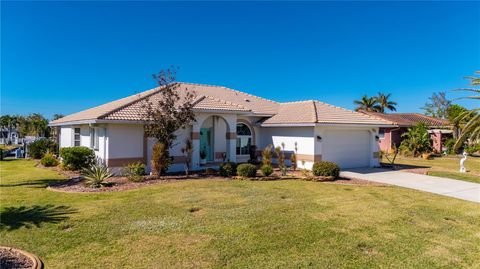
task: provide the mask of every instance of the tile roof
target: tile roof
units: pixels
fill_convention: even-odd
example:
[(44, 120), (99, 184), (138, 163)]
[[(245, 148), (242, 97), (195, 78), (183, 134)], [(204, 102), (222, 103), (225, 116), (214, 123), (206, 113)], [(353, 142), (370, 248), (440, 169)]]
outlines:
[(386, 120), (396, 125), (405, 127), (414, 126), (420, 123), (424, 123), (429, 126), (440, 127), (446, 127), (450, 126), (449, 121), (428, 116), (416, 113), (395, 113), (387, 114), (375, 112), (370, 112), (362, 111), (360, 112), (380, 119)]
[[(244, 112), (248, 112), (258, 116), (268, 117), (262, 124), (267, 126), (277, 124), (314, 124), (318, 123), (329, 124), (353, 124), (390, 125), (391, 122), (375, 117), (326, 104), (315, 100), (284, 103), (276, 102), (225, 87), (208, 85), (187, 83), (179, 82), (177, 89), (182, 97), (188, 91), (195, 93), (196, 97), (194, 104), (194, 110)], [(140, 116), (143, 103), (142, 101), (147, 99), (153, 103), (160, 98), (160, 88), (155, 88), (147, 91), (111, 102), (64, 117), (49, 123), (53, 125), (60, 125), (74, 122), (92, 120), (117, 120), (136, 121), (141, 120)]]
[(334, 106), (315, 100), (309, 100), (307, 101), (292, 102), (284, 103), (280, 103), (280, 107), (277, 114), (263, 122), (262, 125), (291, 124), (307, 123), (314, 124), (318, 123), (323, 124), (350, 124), (383, 125), (390, 125), (390, 123), (386, 121), (360, 113)]
[[(176, 90), (183, 91), (190, 91), (195, 93), (197, 97), (194, 108), (200, 110), (246, 111), (250, 111), (255, 114), (264, 115), (271, 115), (275, 114), (279, 106), (276, 102), (228, 88), (220, 86), (186, 83), (181, 82)], [(142, 103), (141, 100), (148, 98), (152, 102), (159, 97), (160, 88), (155, 88), (150, 90), (111, 102), (64, 117), (49, 123), (54, 124), (59, 124), (77, 121), (98, 119), (113, 120), (139, 120)]]

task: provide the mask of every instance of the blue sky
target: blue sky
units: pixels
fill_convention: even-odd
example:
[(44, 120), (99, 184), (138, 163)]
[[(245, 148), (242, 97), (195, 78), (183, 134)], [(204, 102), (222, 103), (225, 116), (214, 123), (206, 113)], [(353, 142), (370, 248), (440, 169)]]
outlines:
[[(278, 101), (314, 99), (352, 109), (354, 100), (365, 94), (372, 95), (380, 91), (392, 94), (400, 112), (419, 112), (429, 96), (435, 91), (448, 91), (447, 97), (454, 98), (462, 95), (449, 90), (466, 86), (468, 81), (462, 78), (480, 69), (480, 4), (476, 2), (267, 2), (75, 2), (2, 2), (1, 17), (1, 114), (24, 114), (39, 112), (49, 117), (55, 113), (68, 114), (155, 87), (150, 75), (171, 65), (179, 66), (178, 80), (226, 86)], [(475, 103), (461, 100), (457, 102), (471, 108)]]

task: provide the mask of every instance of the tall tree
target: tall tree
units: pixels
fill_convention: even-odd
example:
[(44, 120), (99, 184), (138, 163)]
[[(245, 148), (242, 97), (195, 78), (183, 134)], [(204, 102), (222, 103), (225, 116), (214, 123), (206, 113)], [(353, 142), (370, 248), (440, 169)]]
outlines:
[(445, 119), (447, 118), (447, 110), (450, 105), (451, 105), (451, 100), (446, 99), (446, 92), (440, 92), (436, 93), (433, 93), (431, 97), (429, 97), (429, 101), (421, 108), (425, 111), (424, 114), (430, 116), (438, 118)]
[[(142, 111), (141, 115), (144, 123), (144, 131), (147, 136), (156, 138), (158, 144), (163, 144), (155, 146), (152, 160), (164, 161), (169, 158), (169, 150), (176, 138), (175, 132), (180, 129), (186, 127), (196, 120), (193, 110), (193, 102), (195, 98), (195, 93), (181, 88), (180, 84), (176, 82), (176, 70), (171, 68), (161, 71), (153, 76), (158, 85), (158, 98), (144, 98), (142, 101)], [(160, 175), (168, 170), (169, 163), (152, 163), (154, 168), (157, 168), (155, 172)], [(159, 152), (154, 152), (156, 148)]]
[(466, 108), (457, 104), (452, 104), (447, 110), (447, 118), (452, 125), (453, 129), (453, 136), (456, 140), (458, 138), (461, 129), (469, 119), (465, 119), (459, 116), (461, 115), (468, 111)]
[(367, 95), (363, 95), (361, 99), (359, 100), (354, 100), (354, 104), (356, 105), (355, 111), (363, 110), (364, 111), (375, 112), (379, 112), (382, 110), (381, 109), (376, 98), (374, 97), (368, 97)]
[[(463, 127), (461, 134), (454, 145), (454, 148), (457, 149), (461, 147), (466, 141), (470, 141), (472, 143), (480, 143), (480, 108), (474, 108), (474, 109), (466, 111), (460, 114), (456, 119), (456, 121), (460, 121), (465, 120), (466, 122)], [(473, 88), (480, 86), (480, 77), (469, 76), (465, 78), (470, 79), (470, 84), (471, 88), (467, 88), (457, 89), (459, 91), (469, 92), (475, 94), (463, 98), (469, 99), (480, 100), (480, 88)], [(480, 71), (476, 71), (475, 74), (480, 74)]]
[(381, 93), (379, 92), (376, 98), (380, 111), (378, 112), (385, 113), (386, 108), (387, 109), (391, 111), (396, 111), (396, 107), (397, 103), (393, 101), (390, 100), (391, 94), (387, 94)]

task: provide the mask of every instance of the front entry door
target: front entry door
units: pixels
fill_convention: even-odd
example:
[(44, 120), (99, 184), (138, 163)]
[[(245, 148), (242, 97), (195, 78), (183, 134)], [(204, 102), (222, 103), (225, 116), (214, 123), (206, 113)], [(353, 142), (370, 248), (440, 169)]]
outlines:
[(200, 151), (205, 151), (206, 153), (206, 160), (209, 161), (213, 161), (213, 149), (211, 141), (212, 141), (212, 135), (211, 128), (201, 128), (200, 135)]

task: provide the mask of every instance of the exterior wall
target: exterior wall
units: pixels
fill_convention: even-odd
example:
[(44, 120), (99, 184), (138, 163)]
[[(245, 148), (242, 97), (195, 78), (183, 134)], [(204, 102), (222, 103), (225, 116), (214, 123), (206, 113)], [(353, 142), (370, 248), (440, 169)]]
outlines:
[[(258, 149), (261, 150), (269, 145), (273, 145), (273, 147), (281, 146), (283, 142), (285, 145), (285, 151), (287, 159), (287, 165), (291, 165), (289, 159), (290, 154), (295, 151), (295, 143), (297, 143), (297, 166), (300, 168), (304, 168), (311, 169), (314, 161), (316, 161), (315, 152), (314, 127), (267, 127), (258, 129), (260, 132), (258, 144)], [(305, 167), (302, 166), (302, 160), (305, 161)], [(274, 158), (273, 162), (277, 162)]]
[(60, 148), (67, 147), (74, 147), (74, 128), (80, 128), (80, 146), (88, 147), (93, 149), (96, 156), (99, 160), (103, 161), (107, 161), (107, 144), (108, 139), (106, 135), (106, 126), (102, 125), (98, 126), (94, 126), (98, 134), (98, 141), (99, 141), (97, 149), (92, 148), (90, 132), (91, 127), (88, 125), (74, 125), (70, 126), (65, 126), (60, 128)]
[(145, 162), (144, 157), (144, 134), (142, 125), (136, 124), (108, 124), (106, 129), (108, 138), (107, 149), (107, 164), (115, 173), (119, 173), (121, 167), (129, 163), (137, 161)]
[[(391, 149), (392, 145), (392, 128), (382, 128), (385, 130), (384, 137), (379, 139), (378, 144), (379, 142), (379, 146), (382, 151), (387, 151)], [(393, 132), (394, 134), (394, 131)]]

